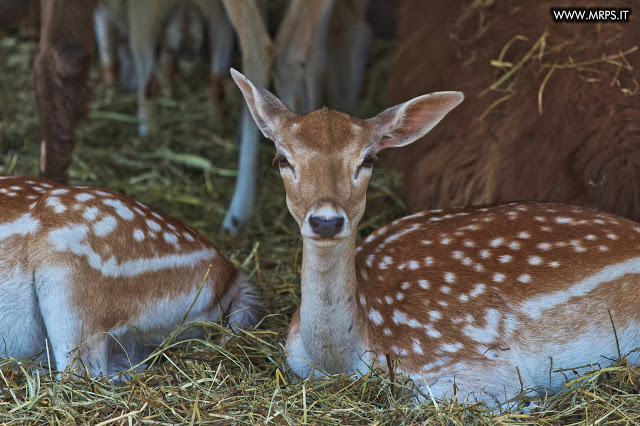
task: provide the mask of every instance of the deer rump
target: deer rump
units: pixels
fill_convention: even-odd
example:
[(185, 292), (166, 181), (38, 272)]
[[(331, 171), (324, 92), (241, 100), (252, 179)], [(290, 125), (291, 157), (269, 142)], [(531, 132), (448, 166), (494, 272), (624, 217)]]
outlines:
[(171, 335), (182, 322), (219, 321), (227, 320), (232, 327), (247, 327), (257, 322), (261, 307), (256, 291), (243, 274), (193, 229), (126, 196), (98, 188), (70, 187), (34, 178), (0, 176), (0, 340), (0, 357), (25, 358), (37, 355), (61, 372), (68, 369), (82, 375), (112, 375), (135, 366), (143, 360), (157, 344)]

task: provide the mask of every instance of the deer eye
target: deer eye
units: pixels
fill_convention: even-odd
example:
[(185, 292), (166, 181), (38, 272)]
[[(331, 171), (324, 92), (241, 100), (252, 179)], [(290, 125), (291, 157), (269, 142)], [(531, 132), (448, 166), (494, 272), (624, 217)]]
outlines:
[(278, 155), (276, 161), (277, 159), (278, 166), (281, 168), (286, 167), (290, 167), (290, 164), (286, 156), (281, 154), (279, 155)]
[(370, 168), (372, 168), (374, 163), (374, 159), (373, 156), (369, 155), (366, 155), (363, 160), (361, 167)]

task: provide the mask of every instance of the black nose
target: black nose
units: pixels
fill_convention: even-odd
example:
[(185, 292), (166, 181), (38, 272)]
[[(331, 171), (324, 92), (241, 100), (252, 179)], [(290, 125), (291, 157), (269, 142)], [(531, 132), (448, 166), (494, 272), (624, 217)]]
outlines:
[(344, 219), (341, 217), (335, 217), (328, 219), (323, 218), (314, 216), (309, 216), (309, 223), (313, 232), (317, 234), (322, 238), (332, 238), (342, 230), (344, 223)]

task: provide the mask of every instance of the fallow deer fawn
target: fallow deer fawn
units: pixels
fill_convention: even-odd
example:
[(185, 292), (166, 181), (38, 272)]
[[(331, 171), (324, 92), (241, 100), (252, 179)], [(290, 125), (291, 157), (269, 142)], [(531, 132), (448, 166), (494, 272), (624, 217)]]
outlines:
[[(226, 319), (241, 328), (257, 323), (260, 306), (255, 289), (238, 270), (194, 230), (128, 197), (98, 188), (70, 187), (34, 178), (0, 176), (0, 357), (24, 358), (39, 354), (45, 362), (49, 357), (58, 371), (70, 368), (81, 374), (110, 375), (135, 365), (150, 352), (149, 344), (157, 344), (173, 332), (188, 312), (187, 321)], [(211, 264), (211, 271), (205, 283), (204, 279)], [(45, 354), (46, 341), (51, 352)]]
[[(356, 230), (365, 208), (366, 191), (376, 153), (382, 149), (406, 145), (423, 136), (463, 99), (461, 92), (443, 92), (421, 96), (386, 110), (370, 120), (360, 120), (326, 108), (302, 115), (293, 114), (277, 98), (232, 69), (233, 78), (239, 86), (261, 131), (276, 144), (276, 157), (285, 186), (287, 206), (300, 227), (303, 243), (301, 284), (302, 302), (291, 323), (286, 346), (287, 361), (298, 376), (326, 373), (364, 373), (373, 367), (386, 368), (387, 355), (419, 385), (427, 384), (435, 398), (455, 397), (454, 388), (490, 403), (512, 397), (523, 387), (558, 389), (566, 377), (557, 369), (605, 363), (640, 346), (640, 225), (619, 217), (586, 208), (558, 204), (520, 203), (493, 207), (424, 212), (401, 218), (381, 228), (356, 244)], [(628, 358), (637, 363), (636, 352)], [(611, 323), (617, 328), (617, 340)]]

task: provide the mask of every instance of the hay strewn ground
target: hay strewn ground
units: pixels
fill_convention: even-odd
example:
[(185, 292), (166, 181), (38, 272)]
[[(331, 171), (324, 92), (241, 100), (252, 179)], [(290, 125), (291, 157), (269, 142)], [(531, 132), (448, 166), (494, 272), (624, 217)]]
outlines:
[[(152, 368), (136, 374), (130, 382), (115, 385), (102, 378), (80, 381), (67, 377), (57, 381), (48, 374), (28, 370), (28, 363), (13, 371), (0, 360), (0, 422), (18, 424), (97, 423), (104, 424), (245, 423), (270, 424), (406, 424), (430, 422), (437, 424), (627, 424), (640, 423), (639, 371), (622, 364), (577, 379), (577, 387), (549, 400), (546, 409), (529, 413), (492, 413), (482, 406), (465, 407), (451, 403), (408, 404), (408, 393), (400, 378), (393, 388), (387, 375), (378, 372), (357, 380), (339, 376), (325, 381), (293, 382), (286, 365), (282, 347), (289, 319), (299, 302), (299, 274), (301, 250), (297, 226), (286, 209), (283, 189), (276, 168), (270, 167), (273, 151), (269, 143), (261, 144), (258, 199), (253, 222), (239, 237), (221, 237), (218, 230), (233, 188), (237, 151), (234, 136), (241, 99), (231, 82), (227, 81), (229, 108), (224, 121), (214, 126), (208, 123), (206, 70), (203, 65), (190, 65), (179, 80), (176, 99), (161, 98), (162, 132), (155, 138), (141, 139), (135, 134), (135, 94), (120, 88), (110, 90), (99, 84), (95, 70), (91, 78), (96, 94), (90, 117), (80, 129), (70, 177), (71, 184), (104, 186), (130, 195), (197, 228), (252, 277), (263, 292), (268, 315), (260, 329), (220, 339), (221, 330), (211, 325), (209, 339), (172, 343), (158, 352)], [(0, 39), (0, 173), (36, 175), (39, 144), (37, 116), (34, 99), (31, 65), (36, 45), (15, 36)], [(402, 201), (397, 198), (399, 178), (378, 166), (369, 192), (368, 209), (361, 226), (363, 234), (404, 213)], [(370, 116), (382, 108), (379, 100), (390, 55), (389, 43), (376, 43), (375, 65), (369, 72), (361, 116)]]

